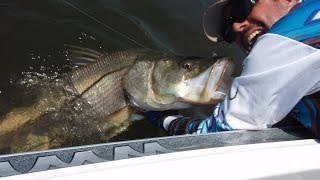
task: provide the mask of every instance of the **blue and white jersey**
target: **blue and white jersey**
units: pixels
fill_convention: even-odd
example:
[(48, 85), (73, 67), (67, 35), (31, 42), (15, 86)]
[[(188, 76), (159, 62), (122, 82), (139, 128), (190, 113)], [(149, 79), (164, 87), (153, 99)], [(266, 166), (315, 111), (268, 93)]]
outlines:
[(260, 37), (250, 53), (243, 63), (243, 72), (239, 77), (235, 78), (229, 92), (223, 102), (219, 103), (215, 108), (213, 115), (204, 120), (199, 125), (197, 131), (192, 133), (202, 133), (222, 131), (237, 129), (261, 129), (271, 127), (278, 122), (285, 118), (289, 113), (305, 126), (312, 129), (313, 132), (320, 136), (319, 126), (320, 122), (320, 93), (316, 93), (320, 91), (320, 50), (318, 49), (320, 45), (320, 0), (304, 0), (295, 7), (288, 15), (284, 17), (275, 24), (268, 33)]
[(298, 4), (291, 12), (280, 20), (275, 24), (273, 26), (269, 31), (269, 33), (273, 33), (288, 37), (301, 42), (305, 41), (305, 40), (314, 38), (320, 36), (320, 4), (319, 0), (304, 0), (303, 2)]

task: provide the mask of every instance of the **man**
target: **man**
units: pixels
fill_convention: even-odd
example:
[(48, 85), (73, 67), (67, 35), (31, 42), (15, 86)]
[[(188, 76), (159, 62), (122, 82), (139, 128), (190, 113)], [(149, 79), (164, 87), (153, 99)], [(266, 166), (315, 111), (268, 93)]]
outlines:
[(214, 132), (239, 129), (261, 129), (271, 127), (286, 117), (296, 120), (312, 130), (316, 135), (320, 135), (320, 93), (316, 93), (320, 91), (320, 52), (317, 48), (320, 44), (320, 0), (220, 0), (208, 8), (203, 17), (204, 32), (210, 40), (216, 42), (224, 40), (228, 42), (236, 42), (248, 55), (244, 60), (242, 74), (234, 80), (230, 89), (224, 100), (215, 107), (213, 115), (203, 120), (177, 116), (169, 116), (164, 119), (163, 127), (172, 135), (181, 134)]

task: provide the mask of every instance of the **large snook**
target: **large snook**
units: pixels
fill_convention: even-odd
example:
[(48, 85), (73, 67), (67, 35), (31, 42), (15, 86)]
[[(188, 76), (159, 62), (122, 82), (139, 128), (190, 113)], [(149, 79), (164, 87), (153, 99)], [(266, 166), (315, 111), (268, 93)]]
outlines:
[[(86, 64), (76, 68), (62, 78), (64, 84), (63, 91), (46, 93), (35, 103), (29, 107), (13, 109), (0, 122), (0, 146), (10, 146), (12, 152), (53, 148), (60, 147), (64, 144), (73, 145), (87, 144), (96, 142), (83, 142), (87, 139), (93, 140), (93, 134), (101, 141), (107, 140), (127, 128), (134, 109), (152, 110), (183, 109), (195, 104), (212, 104), (222, 100), (230, 84), (233, 64), (229, 58), (203, 58), (176, 56), (171, 54), (137, 50), (133, 51), (122, 51), (106, 54), (101, 53), (90, 49), (70, 46), (70, 54), (80, 64)], [(11, 137), (11, 141), (6, 140)]]

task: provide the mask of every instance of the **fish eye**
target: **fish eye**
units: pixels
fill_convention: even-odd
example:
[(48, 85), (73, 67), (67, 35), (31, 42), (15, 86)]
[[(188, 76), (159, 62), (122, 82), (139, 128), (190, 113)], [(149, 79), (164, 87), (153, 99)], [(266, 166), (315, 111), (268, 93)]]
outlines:
[(193, 63), (189, 62), (184, 62), (186, 63), (183, 63), (181, 67), (184, 69), (189, 70), (193, 67)]

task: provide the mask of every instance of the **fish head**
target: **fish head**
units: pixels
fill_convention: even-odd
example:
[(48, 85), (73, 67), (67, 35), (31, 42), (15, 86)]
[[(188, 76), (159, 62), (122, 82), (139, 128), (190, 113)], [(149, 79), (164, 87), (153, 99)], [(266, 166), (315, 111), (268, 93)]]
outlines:
[(231, 75), (233, 71), (233, 63), (231, 58), (225, 57), (220, 58), (210, 57), (206, 58), (173, 56), (164, 55), (156, 58), (153, 57), (152, 60), (146, 60), (137, 62), (133, 68), (129, 72), (125, 80), (125, 88), (129, 95), (129, 99), (134, 105), (146, 110), (155, 110), (180, 109), (187, 108), (193, 105), (201, 105), (214, 104), (223, 99), (231, 84)]
[(165, 60), (157, 62), (154, 69), (154, 80), (153, 87), (154, 91), (163, 96), (164, 95), (175, 97), (175, 102), (182, 102), (190, 104), (214, 104), (222, 100), (230, 86), (232, 80), (231, 75), (233, 71), (233, 63), (230, 57), (223, 57), (217, 58), (213, 57), (205, 58), (191, 57), (179, 58), (179, 57), (173, 60)]

